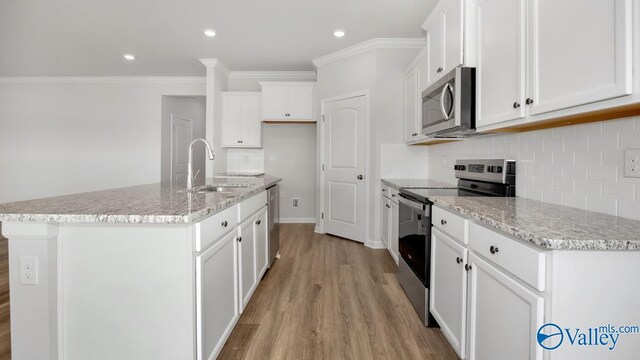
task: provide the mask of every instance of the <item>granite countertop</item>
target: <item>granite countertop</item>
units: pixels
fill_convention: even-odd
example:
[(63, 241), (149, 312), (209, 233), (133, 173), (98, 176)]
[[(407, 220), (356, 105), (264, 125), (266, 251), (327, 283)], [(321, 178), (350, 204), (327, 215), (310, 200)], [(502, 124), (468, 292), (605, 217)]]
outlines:
[(457, 184), (452, 184), (426, 179), (381, 179), (382, 183), (395, 189), (398, 190), (401, 188), (457, 188)]
[(113, 223), (182, 224), (195, 222), (207, 216), (222, 210), (256, 194), (282, 180), (278, 178), (265, 176), (258, 178), (208, 178), (206, 184), (248, 184), (247, 188), (237, 189), (227, 193), (210, 192), (204, 193), (187, 193), (184, 186), (176, 187), (160, 184), (151, 184), (77, 194), (33, 200), (0, 204), (0, 222), (63, 223)]
[(435, 205), (452, 211), (476, 221), (482, 223), (544, 249), (553, 250), (640, 250), (640, 221), (546, 203), (522, 198), (434, 196), (430, 198)]

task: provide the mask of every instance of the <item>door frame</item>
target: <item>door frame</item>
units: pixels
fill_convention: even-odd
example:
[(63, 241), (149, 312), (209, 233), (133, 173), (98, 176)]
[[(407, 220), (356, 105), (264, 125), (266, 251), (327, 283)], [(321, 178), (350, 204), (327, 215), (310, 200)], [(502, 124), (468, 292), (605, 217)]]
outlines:
[(193, 141), (194, 135), (194, 131), (193, 120), (179, 116), (172, 112), (171, 111), (170, 124), (170, 182), (171, 186), (175, 186), (173, 176), (174, 178), (174, 145), (173, 141), (174, 137), (174, 119), (180, 119), (189, 122), (190, 132), (191, 141)]
[[(322, 99), (320, 112), (321, 116), (320, 127), (320, 144), (319, 148), (320, 170), (320, 210), (323, 215), (325, 211), (324, 195), (325, 197), (325, 173), (322, 167), (325, 161), (325, 148), (324, 144), (325, 140), (325, 124), (324, 120), (326, 105), (327, 103), (364, 96), (365, 100), (365, 108), (366, 112), (365, 117), (365, 148), (370, 151), (370, 99), (369, 90), (362, 90), (354, 92)], [(370, 240), (371, 236), (369, 228), (370, 218), (371, 213), (370, 208), (370, 178), (369, 174), (370, 164), (370, 157), (365, 152), (364, 177), (364, 195), (364, 240), (363, 244), (368, 247), (375, 247), (376, 242)], [(324, 234), (324, 219), (321, 215), (319, 228), (316, 232)]]

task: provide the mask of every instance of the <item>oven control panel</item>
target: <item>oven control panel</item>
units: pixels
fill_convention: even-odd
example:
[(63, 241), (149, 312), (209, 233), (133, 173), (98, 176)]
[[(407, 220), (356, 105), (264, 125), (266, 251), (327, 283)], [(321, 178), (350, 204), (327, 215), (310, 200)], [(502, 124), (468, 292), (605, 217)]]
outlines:
[(469, 160), (457, 160), (454, 169), (456, 178), (494, 182), (506, 183), (508, 177), (515, 176), (515, 170), (516, 164), (515, 160), (497, 159), (475, 160), (471, 159)]

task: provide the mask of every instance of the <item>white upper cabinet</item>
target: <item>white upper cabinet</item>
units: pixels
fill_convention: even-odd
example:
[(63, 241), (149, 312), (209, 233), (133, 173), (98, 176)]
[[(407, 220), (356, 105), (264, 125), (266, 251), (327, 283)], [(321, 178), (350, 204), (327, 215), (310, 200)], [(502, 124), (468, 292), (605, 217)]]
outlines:
[(405, 75), (404, 84), (404, 138), (407, 143), (416, 139), (420, 132), (418, 127), (419, 113), (419, 108), (418, 110), (420, 96), (418, 92), (419, 72), (419, 68), (414, 67)]
[(631, 93), (633, 77), (632, 70), (631, 13), (632, 0), (607, 0), (595, 1), (573, 0), (531, 0), (529, 45), (531, 57), (530, 62), (530, 114), (537, 114), (617, 97)]
[(315, 82), (261, 82), (262, 90), (262, 118), (265, 120), (290, 121), (314, 121), (314, 94)]
[(477, 8), (475, 39), (477, 46), (477, 63), (476, 74), (477, 94), (476, 123), (478, 127), (510, 120), (521, 118), (525, 116), (524, 98), (525, 84), (525, 0), (502, 1), (498, 0), (473, 0)]
[(221, 110), (222, 114), (221, 129), (222, 147), (244, 147), (259, 148), (261, 145), (261, 125), (260, 112), (261, 97), (260, 92), (223, 92), (221, 96), (222, 100)]
[(423, 25), (424, 30), (427, 32), (427, 40), (429, 64), (429, 84), (438, 80), (444, 75), (464, 63), (464, 38), (463, 40), (464, 28), (463, 5), (462, 0), (441, 0), (436, 6)]

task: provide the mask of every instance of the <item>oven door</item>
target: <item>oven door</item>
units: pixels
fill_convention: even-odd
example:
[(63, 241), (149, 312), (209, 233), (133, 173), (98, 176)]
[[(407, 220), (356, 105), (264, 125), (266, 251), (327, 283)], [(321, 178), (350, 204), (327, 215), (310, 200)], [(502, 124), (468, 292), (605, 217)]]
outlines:
[(425, 287), (429, 287), (429, 280), (430, 238), (431, 228), (430, 212), (431, 206), (428, 204), (423, 204), (410, 199), (400, 194), (399, 201), (399, 253), (402, 258), (424, 285)]

